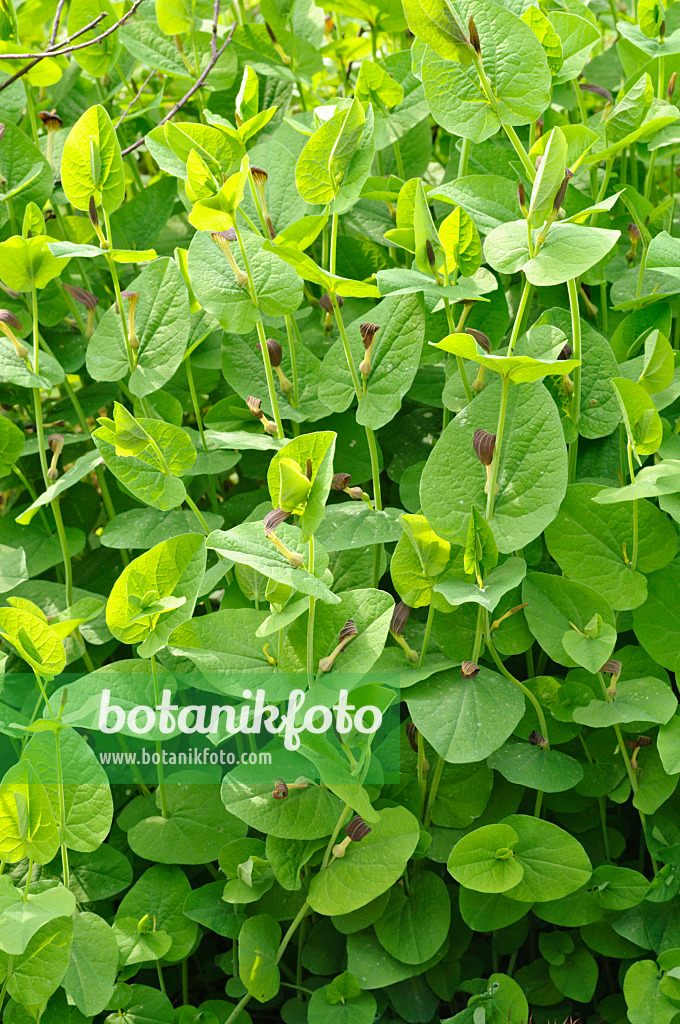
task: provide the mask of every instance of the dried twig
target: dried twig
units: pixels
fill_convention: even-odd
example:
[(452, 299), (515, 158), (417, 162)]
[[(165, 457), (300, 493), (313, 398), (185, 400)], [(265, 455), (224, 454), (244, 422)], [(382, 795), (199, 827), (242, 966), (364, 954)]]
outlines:
[(54, 47), (60, 22), (61, 16), (66, 0), (59, 0), (54, 18), (52, 29), (47, 47)]
[[(3, 91), (47, 57), (56, 55), (56, 45), (49, 46), (44, 54), (38, 55), (26, 66), (22, 68), (13, 75), (5, 80), (0, 85), (0, 91)], [(77, 38), (100, 23), (107, 14), (103, 12), (85, 26), (70, 36), (59, 45), (63, 46)], [(9, 55), (0, 55), (0, 59), (8, 59)]]
[(0, 59), (7, 60), (18, 60), (38, 58), (43, 59), (47, 57), (63, 56), (75, 51), (100, 43), (124, 24), (132, 17), (141, 4), (143, 0), (134, 0), (133, 7), (115, 23), (98, 36), (85, 42), (72, 46), (65, 45), (95, 26), (107, 15), (105, 11), (86, 26), (61, 43), (46, 49), (43, 53), (37, 54), (33, 53), (15, 54), (0, 54)]
[(211, 49), (212, 57), (216, 59), (217, 51), (217, 32), (220, 9), (220, 0), (215, 0), (214, 5), (214, 9), (211, 38)]
[[(166, 116), (162, 118), (157, 127), (161, 126), (171, 119), (188, 101), (201, 87), (207, 78), (209, 74), (231, 41), (237, 26), (236, 21), (232, 26), (225, 41), (220, 49), (212, 56), (210, 61), (200, 76), (188, 92), (180, 99)], [(121, 155), (125, 156), (134, 151), (144, 144), (146, 138), (142, 137), (130, 146), (123, 150)]]
[(115, 123), (114, 128), (117, 130), (131, 109), (138, 100), (149, 82), (156, 72), (157, 68), (153, 68), (141, 85), (133, 98)]

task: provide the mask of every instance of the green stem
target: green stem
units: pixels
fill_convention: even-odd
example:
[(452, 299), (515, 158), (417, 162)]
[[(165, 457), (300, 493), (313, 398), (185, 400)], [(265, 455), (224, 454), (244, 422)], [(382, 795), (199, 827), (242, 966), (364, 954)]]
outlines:
[(582, 368), (580, 364), (582, 357), (581, 326), (576, 279), (571, 279), (567, 282), (571, 317), (573, 359), (579, 360), (579, 364), (575, 367), (573, 376), (572, 419), (577, 432), (575, 437), (569, 446), (569, 459), (568, 464), (569, 482), (574, 482), (576, 475), (578, 448), (578, 430), (581, 402), (581, 374)]
[(486, 513), (487, 522), (491, 519), (494, 511), (495, 497), (503, 439), (509, 389), (509, 379), (506, 375), (502, 379), (499, 412), (496, 433), (496, 439), (490, 476), (488, 486)]
[[(313, 684), (315, 671), (314, 666), (314, 634), (316, 598), (310, 595), (309, 600), (309, 610), (307, 628), (306, 663), (308, 682), (309, 685)], [(314, 574), (314, 540), (313, 536), (309, 538), (308, 551), (308, 563), (307, 568), (310, 574)]]
[(293, 403), (296, 408), (299, 408), (300, 399), (299, 396), (299, 384), (296, 349), (296, 341), (301, 343), (298, 327), (293, 314), (286, 314), (285, 319), (290, 352), (292, 379), (293, 377)]
[(194, 513), (207, 537), (210, 534), (211, 530), (201, 512), (189, 494), (187, 492), (185, 499), (191, 509)]
[(509, 342), (506, 355), (510, 356), (513, 354), (515, 346), (520, 334), (529, 302), (534, 288), (526, 278), (525, 279), (518, 308), (516, 313), (512, 331)]
[(644, 275), (646, 267), (647, 253), (646, 244), (643, 248), (639, 269), (636, 293), (636, 298), (640, 298), (642, 295)]
[(459, 161), (457, 173), (458, 180), (467, 174), (468, 163), (471, 146), (471, 140), (468, 138), (462, 138), (461, 143)]
[(432, 629), (434, 610), (434, 604), (430, 603), (428, 611), (423, 642), (418, 663), (421, 667), (425, 659)]
[[(125, 316), (121, 290), (115, 261), (108, 251), (105, 255), (113, 285), (121, 322), (122, 330), (128, 361), (130, 372), (134, 371), (136, 364), (135, 356), (131, 348), (128, 332), (128, 324)], [(104, 211), (105, 226), (107, 239), (111, 245), (112, 234), (108, 212)]]
[(445, 759), (439, 756), (433, 774), (426, 806), (423, 817), (423, 824), (426, 828), (431, 822), (431, 816), (445, 763)]
[[(276, 393), (266, 337), (261, 319), (258, 317), (256, 326), (261, 350), (267, 383), (269, 398), (277, 428), (277, 437), (284, 438), (284, 432), (279, 411), (278, 402)], [(249, 284), (251, 299), (254, 305), (259, 309), (258, 297), (250, 264), (240, 230), (235, 223), (235, 230)]]
[[(184, 359), (191, 400), (204, 453), (208, 454), (208, 447), (202, 418), (192, 370), (190, 357), (188, 353)], [(208, 473), (210, 503), (213, 512), (218, 513), (216, 488), (213, 473)]]
[[(635, 571), (637, 566), (639, 537), (638, 532), (638, 508), (639, 502), (636, 498), (633, 502), (633, 547), (630, 565), (632, 570)], [(633, 450), (630, 440), (627, 441), (627, 450), (628, 466), (632, 485), (635, 481), (635, 476), (633, 460)]]
[[(168, 818), (168, 813), (164, 773), (164, 769), (162, 757), (162, 743), (158, 739), (155, 744), (156, 749), (159, 759), (157, 767), (157, 776), (158, 780), (161, 804), (161, 811), (163, 818)], [(156, 661), (155, 654), (151, 654), (151, 663), (154, 691), (154, 697), (156, 705), (160, 705), (161, 699), (158, 681)]]
[(59, 799), (60, 822), (59, 825), (61, 854), (64, 880), (64, 886), (69, 889), (70, 883), (70, 876), (68, 854), (65, 838), (66, 811), (65, 806), (65, 790), (63, 776), (60, 743), (60, 732), (58, 729), (55, 733), (57, 780)]

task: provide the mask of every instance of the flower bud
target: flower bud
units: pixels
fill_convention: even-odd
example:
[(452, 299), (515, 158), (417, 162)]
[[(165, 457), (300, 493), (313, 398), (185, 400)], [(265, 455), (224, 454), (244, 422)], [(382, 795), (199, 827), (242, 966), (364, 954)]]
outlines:
[(64, 445), (64, 437), (61, 433), (50, 434), (47, 440), (47, 444), (52, 454), (52, 458), (50, 466), (46, 475), (50, 481), (55, 481), (58, 476), (58, 460), (62, 452)]
[(418, 736), (419, 734), (417, 728), (413, 722), (409, 722), (406, 726), (405, 733), (412, 750), (417, 754), (418, 752)]
[(479, 55), (481, 54), (481, 45), (477, 29), (473, 17), (470, 16), (468, 24), (470, 42), (476, 53)]
[(652, 745), (653, 741), (650, 737), (640, 735), (636, 739), (627, 741), (626, 745), (628, 748), (633, 749), (650, 746)]
[(348, 824), (345, 830), (348, 837), (354, 842), (360, 842), (370, 834), (372, 830), (365, 822), (360, 815), (356, 815)]
[[(282, 347), (280, 343), (274, 339), (268, 338), (266, 341), (266, 346), (269, 356), (269, 360), (272, 368), (276, 368), (280, 367), (282, 359)], [(261, 343), (258, 342), (257, 348), (262, 349)]]
[(338, 643), (331, 655), (319, 661), (319, 673), (324, 673), (330, 671), (336, 659), (342, 652), (348, 644), (358, 633), (354, 620), (348, 619), (341, 631), (339, 635)]
[(483, 332), (470, 327), (466, 327), (464, 332), (471, 336), (472, 336), (479, 346), (489, 355), (491, 351), (491, 343), (489, 337)]
[(586, 83), (579, 83), (579, 87), (581, 91), (588, 92), (599, 96), (605, 99), (609, 105), (613, 103), (613, 97), (610, 91), (603, 87), (594, 84)]
[(604, 674), (610, 674), (618, 679), (622, 670), (622, 663), (620, 660), (612, 659), (608, 659), (604, 664), (600, 670)]
[(11, 311), (4, 309), (0, 309), (0, 330), (13, 344), (18, 357), (25, 360), (28, 356), (28, 348), (15, 336), (14, 330), (22, 330), (22, 324), (18, 319)]
[(542, 749), (546, 749), (549, 745), (547, 739), (540, 734), (537, 730), (532, 730), (529, 736), (529, 743), (534, 746), (537, 746)]
[(246, 403), (247, 407), (252, 414), (260, 420), (266, 433), (274, 437), (278, 433), (276, 425), (266, 417), (261, 408), (262, 400), (251, 396), (247, 396)]
[(670, 77), (667, 90), (667, 97), (670, 102), (674, 92), (677, 76), (677, 72), (675, 70)]
[(395, 606), (390, 624), (389, 631), (395, 636), (401, 636), (407, 623), (412, 609), (401, 600)]
[(553, 203), (553, 213), (557, 213), (561, 208), (564, 201), (568, 185), (570, 180), (573, 176), (573, 172), (567, 168), (563, 181)]
[[(328, 313), (331, 313), (333, 309), (333, 304), (330, 296), (328, 293), (324, 293), (319, 300), (319, 304), (322, 309)], [(344, 304), (344, 298), (340, 295), (336, 295), (336, 302), (338, 307), (341, 309)]]
[(431, 240), (428, 238), (426, 241), (426, 250), (428, 262), (433, 272), (436, 268), (436, 260), (433, 246)]
[(236, 283), (238, 287), (245, 287), (248, 283), (248, 277), (247, 273), (241, 270), (236, 261), (231, 251), (229, 243), (237, 238), (234, 228), (230, 228), (225, 231), (212, 232), (212, 237), (222, 250), (233, 272)]
[(53, 133), (61, 129), (63, 123), (61, 118), (56, 113), (56, 111), (39, 111), (38, 116), (48, 133)]
[(351, 483), (351, 475), (348, 473), (335, 473), (331, 483), (331, 489), (338, 491), (344, 491)]
[(276, 508), (266, 514), (263, 521), (264, 531), (266, 536), (275, 531), (276, 529), (291, 513), (280, 508)]
[(496, 440), (496, 434), (484, 430), (480, 428), (475, 431), (473, 438), (473, 447), (475, 452), (481, 463), (485, 466), (490, 466), (493, 462)]
[(359, 328), (360, 332), (365, 349), (365, 354), (364, 358), (360, 364), (359, 369), (363, 376), (367, 376), (371, 371), (371, 354), (376, 334), (380, 330), (380, 326), (369, 322), (363, 322)]
[(476, 663), (469, 661), (464, 661), (461, 665), (460, 672), (461, 676), (466, 679), (473, 678), (479, 673), (480, 669)]
[(571, 359), (572, 355), (572, 347), (568, 342), (564, 344), (557, 357), (558, 360), (565, 361)]
[(637, 225), (633, 222), (629, 222), (627, 226), (627, 232), (632, 243), (637, 243), (641, 238), (641, 233)]
[(291, 63), (291, 58), (286, 54), (281, 46), (278, 42), (275, 33), (267, 22), (264, 23), (268, 34), (282, 62), (287, 65)]
[(289, 794), (289, 788), (285, 781), (281, 778), (277, 778), (274, 785), (274, 789), (272, 793), (273, 798), (277, 800), (282, 800), (287, 798)]

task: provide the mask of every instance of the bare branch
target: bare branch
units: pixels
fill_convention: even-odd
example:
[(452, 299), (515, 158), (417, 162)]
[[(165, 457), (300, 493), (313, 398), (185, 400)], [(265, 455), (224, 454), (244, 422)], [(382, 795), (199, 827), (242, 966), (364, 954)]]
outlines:
[(216, 58), (217, 52), (217, 32), (220, 10), (220, 0), (215, 0), (214, 5), (214, 9), (211, 39), (211, 50), (213, 58)]
[(85, 42), (72, 46), (65, 45), (73, 39), (94, 27), (106, 16), (106, 11), (99, 16), (64, 42), (55, 47), (48, 47), (43, 53), (37, 54), (32, 53), (14, 54), (0, 54), (0, 60), (29, 60), (37, 58), (41, 60), (50, 57), (62, 56), (99, 43), (121, 27), (132, 17), (144, 0), (134, 0), (132, 8), (115, 23), (98, 36)]
[[(161, 126), (171, 119), (188, 101), (201, 87), (217, 62), (230, 43), (237, 26), (236, 21), (232, 26), (225, 41), (222, 46), (212, 58), (200, 76), (188, 92), (180, 99), (166, 116), (162, 118), (157, 127)], [(122, 151), (123, 156), (127, 155), (142, 146), (146, 139), (143, 137)]]
[[(96, 26), (106, 17), (106, 12), (101, 13), (86, 26), (74, 33), (58, 46), (50, 43), (45, 52), (38, 54), (0, 54), (0, 59), (29, 59), (30, 63), (19, 70), (0, 84), (0, 92), (7, 88), (43, 60), (48, 57), (61, 56), (99, 43), (121, 27), (136, 11), (141, 4), (143, 0), (134, 0), (132, 8), (120, 19), (115, 24), (95, 38), (73, 46), (67, 46), (73, 39), (77, 38)], [(61, 12), (59, 8), (54, 19), (58, 29), (57, 17)]]
[(59, 27), (61, 16), (66, 0), (59, 0), (57, 7), (49, 40), (48, 49), (54, 46)]
[(157, 68), (153, 68), (136, 93), (115, 124), (113, 128), (117, 130), (131, 109), (139, 99), (147, 85), (156, 72)]

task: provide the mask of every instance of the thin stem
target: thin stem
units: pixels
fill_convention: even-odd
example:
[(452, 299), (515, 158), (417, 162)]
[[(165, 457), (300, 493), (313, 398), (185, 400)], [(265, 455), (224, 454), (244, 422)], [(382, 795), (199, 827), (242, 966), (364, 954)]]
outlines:
[[(130, 345), (127, 320), (124, 314), (124, 310), (121, 290), (115, 262), (111, 254), (107, 252), (106, 259), (108, 264), (120, 317), (123, 335), (130, 371), (131, 372), (135, 369), (136, 363), (135, 357)], [(109, 217), (108, 213), (104, 209), (104, 216), (107, 241), (112, 245), (112, 235)]]
[(60, 822), (59, 825), (61, 854), (64, 880), (64, 886), (69, 889), (70, 883), (70, 876), (68, 854), (65, 838), (66, 809), (65, 808), (65, 795), (62, 766), (60, 743), (60, 732), (58, 729), (55, 733), (57, 780), (59, 799)]
[[(158, 756), (157, 773), (161, 804), (161, 811), (163, 818), (167, 818), (168, 814), (162, 753), (162, 744), (160, 740), (157, 740), (155, 745)], [(155, 654), (151, 654), (151, 663), (154, 691), (154, 696), (156, 705), (160, 705), (161, 701), (157, 674), (157, 670)]]
[(185, 500), (194, 513), (207, 537), (210, 534), (211, 530), (201, 512), (189, 494), (187, 492)]
[(471, 140), (468, 138), (462, 138), (461, 141), (459, 161), (457, 173), (458, 180), (467, 174), (468, 163), (471, 146)]
[[(258, 317), (256, 326), (261, 350), (267, 383), (269, 398), (277, 428), (277, 437), (284, 438), (284, 432), (281, 420), (266, 337), (261, 319)], [(259, 302), (251, 267), (241, 233), (236, 223), (235, 230), (249, 284), (251, 300), (259, 310)]]
[(501, 394), (495, 444), (491, 472), (488, 485), (486, 516), (487, 521), (491, 519), (494, 511), (495, 497), (501, 454), (509, 389), (509, 379), (506, 375), (502, 377)]
[(520, 334), (526, 310), (532, 293), (533, 287), (525, 277), (524, 284), (512, 331), (507, 350), (507, 357), (513, 354), (516, 343)]
[[(639, 537), (638, 510), (639, 501), (637, 499), (633, 501), (633, 544), (632, 555), (630, 565), (632, 570), (635, 571), (637, 566)], [(635, 476), (633, 458), (633, 450), (630, 440), (627, 441), (627, 453), (629, 473), (632, 485), (635, 481)]]
[(507, 680), (519, 687), (527, 698), (531, 703), (536, 713), (539, 723), (541, 734), (549, 743), (549, 736), (544, 711), (537, 698), (533, 692), (509, 672), (501, 660), (491, 640), (487, 637), (486, 643), (492, 658), (499, 670)]
[[(314, 632), (315, 618), (316, 598), (310, 595), (309, 600), (309, 610), (307, 628), (306, 662), (308, 681), (309, 685), (313, 684), (314, 676)], [(310, 574), (314, 574), (314, 540), (313, 536), (309, 538), (308, 547), (308, 563), (307, 568)]]
[(296, 341), (301, 341), (296, 321), (292, 314), (286, 314), (285, 320), (290, 351), (291, 367), (293, 382), (293, 403), (296, 408), (299, 408), (300, 401), (299, 394), (299, 385), (296, 350)]
[(434, 604), (430, 603), (428, 611), (423, 642), (418, 663), (420, 667), (425, 659), (432, 629), (434, 610)]
[[(190, 355), (187, 354), (184, 361), (192, 404), (203, 449), (206, 455), (208, 452), (208, 447), (194, 380), (191, 364)], [(212, 473), (208, 473), (209, 491), (211, 506), (213, 512), (217, 513), (218, 509), (217, 504), (217, 497), (214, 477)]]
[(575, 367), (573, 377), (572, 420), (576, 429), (576, 436), (569, 446), (569, 460), (568, 464), (569, 476), (569, 482), (574, 482), (576, 475), (578, 448), (578, 427), (581, 403), (581, 367), (580, 362), (582, 358), (581, 331), (581, 326), (576, 279), (571, 279), (567, 282), (571, 317), (573, 359), (579, 360), (579, 364)]
[(445, 763), (445, 759), (439, 756), (433, 774), (423, 818), (423, 824), (426, 828), (431, 822), (431, 816)]

